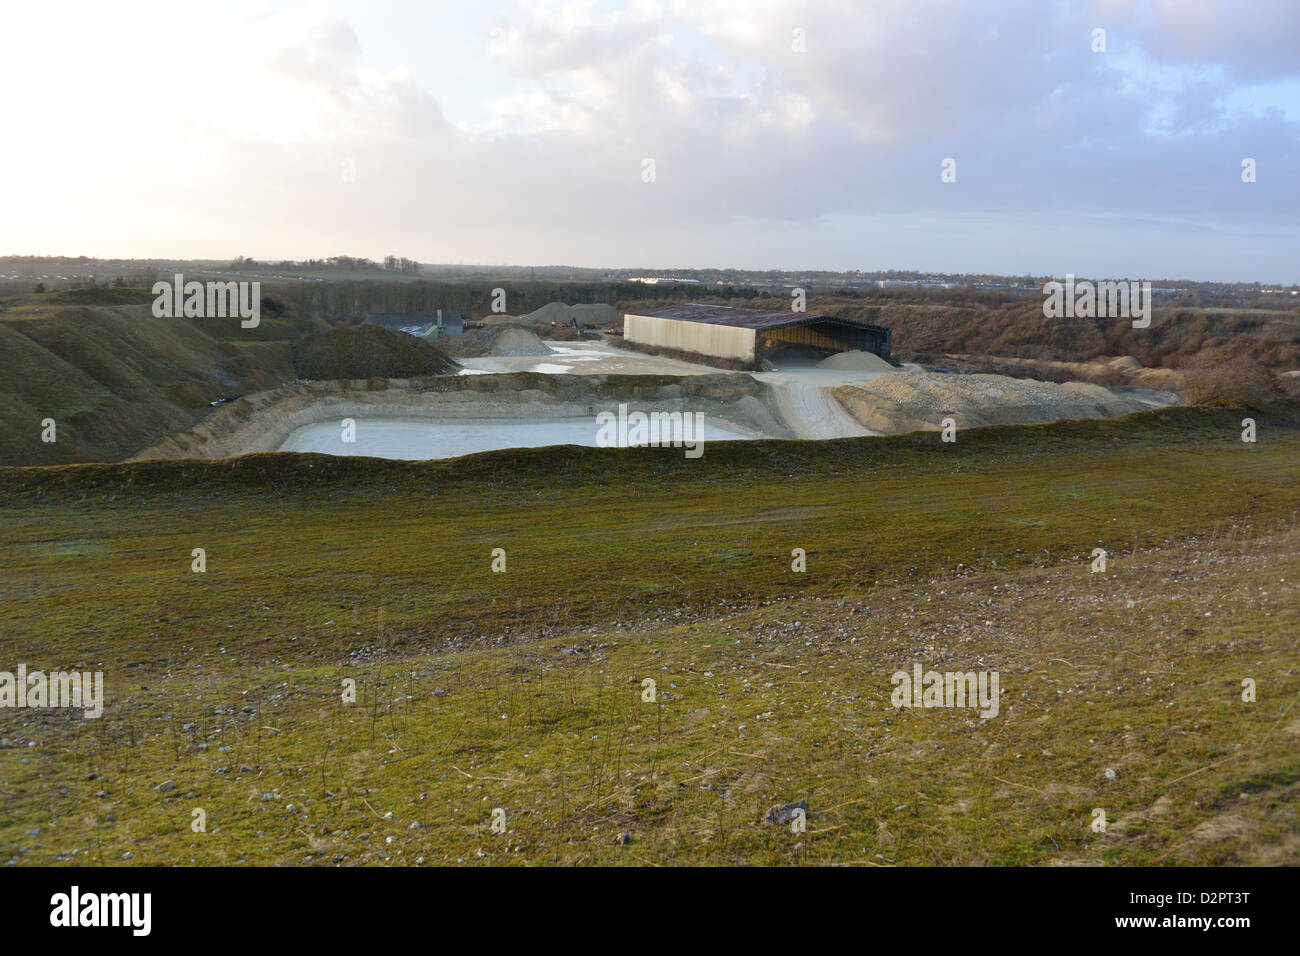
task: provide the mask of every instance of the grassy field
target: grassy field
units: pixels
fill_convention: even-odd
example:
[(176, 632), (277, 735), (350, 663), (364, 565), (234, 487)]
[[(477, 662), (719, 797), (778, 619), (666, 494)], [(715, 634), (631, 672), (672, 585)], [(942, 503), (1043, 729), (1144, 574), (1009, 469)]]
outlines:
[[(856, 863), (860, 864), (1297, 863), (1299, 752), (1300, 417), (1285, 407), (1258, 414), (1259, 442), (1241, 443), (1240, 412), (1178, 408), (1117, 420), (974, 430), (945, 445), (934, 434), (836, 441), (712, 444), (696, 462), (673, 450), (542, 449), (423, 464), (270, 454), (229, 460), (0, 470), (0, 668), (103, 670), (108, 704), (99, 721), (60, 711), (0, 711), (0, 859), (18, 863)], [(916, 663), (933, 670), (998, 670), (1003, 692), (998, 716), (985, 720), (969, 709), (893, 709), (891, 675)], [(763, 822), (770, 805), (807, 800), (807, 833)], [(1109, 552), (1106, 572), (1089, 571), (1094, 547)], [(1241, 679), (1257, 681), (1258, 701), (1242, 703)], [(793, 548), (807, 551), (807, 572), (791, 571)], [(206, 572), (191, 571), (193, 548), (206, 550)], [(1106, 811), (1106, 832), (1091, 831), (1094, 808)], [(505, 549), (506, 571), (490, 570), (494, 548)], [(505, 833), (491, 831), (494, 808), (504, 811)], [(644, 679), (656, 681), (655, 702), (642, 700)]]

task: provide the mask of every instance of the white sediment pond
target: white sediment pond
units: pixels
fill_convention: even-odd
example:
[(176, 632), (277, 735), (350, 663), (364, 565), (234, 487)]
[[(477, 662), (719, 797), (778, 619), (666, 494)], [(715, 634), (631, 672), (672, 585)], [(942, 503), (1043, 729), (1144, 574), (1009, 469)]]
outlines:
[[(365, 456), (406, 460), (442, 459), (498, 449), (542, 447), (567, 444), (598, 447), (599, 426), (593, 418), (561, 419), (530, 421), (499, 419), (477, 419), (434, 421), (426, 419), (360, 418), (355, 420), (355, 441), (343, 442), (343, 428), (338, 420), (304, 425), (292, 432), (281, 446), (279, 451)], [(705, 419), (703, 441), (745, 440), (750, 437), (724, 428)]]

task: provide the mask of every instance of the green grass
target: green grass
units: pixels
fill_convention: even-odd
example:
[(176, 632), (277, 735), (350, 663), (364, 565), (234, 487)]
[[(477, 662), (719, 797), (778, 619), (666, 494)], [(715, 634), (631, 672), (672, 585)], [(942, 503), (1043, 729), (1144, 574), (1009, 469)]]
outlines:
[[(102, 720), (27, 711), (0, 712), (0, 858), (29, 862), (170, 862), (817, 863), (1296, 863), (1296, 588), (1300, 466), (1300, 426), (1286, 408), (1260, 415), (1260, 442), (1242, 445), (1238, 412), (1175, 409), (1120, 420), (972, 430), (951, 446), (930, 435), (830, 442), (712, 443), (698, 462), (666, 450), (540, 449), (421, 464), (276, 454), (221, 461), (0, 470), (0, 663), (104, 670), (109, 704)], [(939, 670), (997, 668), (1005, 693), (1000, 717), (984, 721), (968, 711), (892, 709), (890, 674), (917, 661)], [(762, 824), (769, 804), (808, 799), (808, 834)], [(1106, 575), (1087, 569), (1094, 546), (1111, 552)], [(1259, 681), (1258, 703), (1240, 703), (1240, 677)], [(1092, 808), (1107, 809), (1109, 833), (1087, 830)], [(487, 828), (495, 806), (507, 810), (508, 834)], [(189, 831), (192, 808), (207, 811), (208, 833)], [(794, 547), (807, 550), (808, 573), (789, 571)], [(207, 573), (190, 572), (192, 548), (207, 550)], [(494, 547), (507, 549), (507, 573), (489, 571)], [(643, 678), (657, 680), (657, 703), (641, 702)], [(341, 682), (356, 679), (357, 703), (340, 701)]]

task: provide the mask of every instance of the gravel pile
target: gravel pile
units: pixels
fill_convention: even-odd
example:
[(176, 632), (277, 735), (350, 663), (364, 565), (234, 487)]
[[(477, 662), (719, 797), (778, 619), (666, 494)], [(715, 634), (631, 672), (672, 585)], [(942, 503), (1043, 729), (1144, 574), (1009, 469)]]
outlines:
[(962, 409), (978, 410), (1022, 406), (1042, 406), (1115, 401), (1115, 395), (1103, 387), (1086, 383), (1059, 384), (991, 375), (949, 375), (910, 372), (884, 375), (856, 386), (862, 390), (896, 403), (909, 411), (952, 411)]
[(556, 322), (569, 325), (573, 317), (569, 305), (559, 302), (552, 302), (534, 311), (520, 317), (527, 322), (545, 324)]

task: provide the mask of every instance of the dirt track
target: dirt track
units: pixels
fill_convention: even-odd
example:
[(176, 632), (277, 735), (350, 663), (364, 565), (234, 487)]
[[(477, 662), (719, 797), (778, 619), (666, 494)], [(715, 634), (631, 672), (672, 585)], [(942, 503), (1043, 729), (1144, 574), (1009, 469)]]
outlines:
[(774, 401), (774, 409), (799, 439), (822, 439), (876, 435), (882, 433), (866, 428), (848, 413), (829, 388), (800, 381), (778, 381), (769, 383)]

